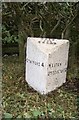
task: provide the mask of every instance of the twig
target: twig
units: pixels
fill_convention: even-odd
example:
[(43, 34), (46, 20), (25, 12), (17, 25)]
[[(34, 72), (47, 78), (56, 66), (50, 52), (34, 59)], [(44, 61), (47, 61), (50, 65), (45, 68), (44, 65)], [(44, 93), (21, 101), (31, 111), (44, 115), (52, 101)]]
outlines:
[[(76, 14), (69, 23), (69, 25), (68, 23), (62, 33), (62, 40), (64, 36), (64, 33), (69, 26), (75, 19), (77, 16), (77, 14)], [(69, 21), (68, 19), (67, 23)]]
[(61, 20), (60, 18), (57, 23), (51, 31), (51, 33), (49, 34), (51, 34), (55, 31), (59, 24)]

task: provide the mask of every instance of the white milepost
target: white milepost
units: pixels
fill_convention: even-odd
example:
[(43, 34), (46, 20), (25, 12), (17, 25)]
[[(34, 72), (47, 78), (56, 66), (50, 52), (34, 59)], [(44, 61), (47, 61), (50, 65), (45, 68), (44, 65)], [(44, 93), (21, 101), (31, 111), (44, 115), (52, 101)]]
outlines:
[(27, 42), (27, 51), (26, 55), (27, 53), (26, 60), (26, 80), (29, 85), (42, 94), (46, 94), (51, 91), (52, 91), (63, 84), (64, 83), (66, 82), (66, 76), (68, 60), (69, 43), (69, 41), (64, 39), (56, 39), (42, 38), (28, 37)]

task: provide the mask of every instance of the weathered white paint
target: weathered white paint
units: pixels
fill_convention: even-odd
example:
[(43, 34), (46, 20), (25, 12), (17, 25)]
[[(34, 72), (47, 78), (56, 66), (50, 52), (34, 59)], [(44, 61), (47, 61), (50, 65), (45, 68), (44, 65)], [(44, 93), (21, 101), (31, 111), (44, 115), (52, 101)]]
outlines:
[(40, 38), (28, 37), (27, 42), (27, 48), (26, 65), (26, 81), (27, 81), (29, 85), (42, 94), (46, 94), (51, 91), (52, 91), (63, 84), (64, 82), (65, 84), (66, 78), (66, 74), (68, 59), (69, 43), (69, 41), (68, 40), (56, 39)]

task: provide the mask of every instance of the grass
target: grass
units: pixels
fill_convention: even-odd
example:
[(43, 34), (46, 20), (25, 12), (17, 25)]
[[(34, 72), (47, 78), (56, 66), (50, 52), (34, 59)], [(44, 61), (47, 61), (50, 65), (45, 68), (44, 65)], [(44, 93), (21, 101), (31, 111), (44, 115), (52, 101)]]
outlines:
[(57, 89), (53, 91), (46, 95), (41, 95), (33, 89), (30, 87), (28, 85), (25, 80), (25, 71), (24, 64), (19, 63), (18, 60), (18, 56), (5, 56), (7, 57), (3, 57), (3, 87), (2, 85), (3, 91), (3, 117), (8, 118), (68, 118), (66, 119), (73, 118), (79, 118), (78, 115), (77, 97), (77, 89), (75, 83), (76, 85), (76, 80), (67, 80), (67, 81), (64, 85)]

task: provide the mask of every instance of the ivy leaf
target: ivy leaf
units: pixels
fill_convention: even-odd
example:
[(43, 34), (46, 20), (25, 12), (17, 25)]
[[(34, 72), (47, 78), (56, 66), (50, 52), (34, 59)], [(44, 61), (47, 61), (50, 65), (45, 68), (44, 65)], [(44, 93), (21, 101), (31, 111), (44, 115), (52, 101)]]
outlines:
[(40, 116), (41, 114), (42, 113), (38, 110), (34, 110), (33, 112), (33, 116), (36, 117)]
[(12, 114), (8, 113), (4, 113), (3, 117), (6, 118), (12, 118), (13, 117)]

